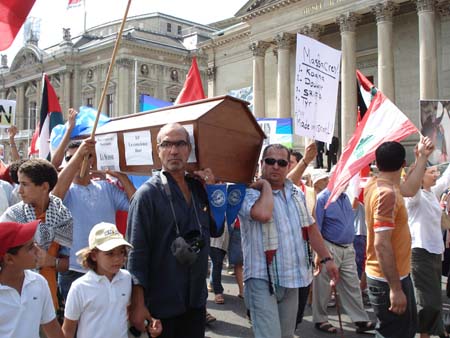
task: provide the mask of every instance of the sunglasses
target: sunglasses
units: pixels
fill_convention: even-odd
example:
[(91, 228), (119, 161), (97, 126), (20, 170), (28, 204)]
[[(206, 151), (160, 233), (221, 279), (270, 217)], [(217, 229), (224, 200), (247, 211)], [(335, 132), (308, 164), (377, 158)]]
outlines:
[(275, 160), (277, 159), (271, 158), (265, 158), (264, 160), (265, 164), (270, 165), (270, 166), (275, 165), (276, 162), (280, 167), (287, 167), (289, 163), (288, 162), (287, 160), (281, 159)]

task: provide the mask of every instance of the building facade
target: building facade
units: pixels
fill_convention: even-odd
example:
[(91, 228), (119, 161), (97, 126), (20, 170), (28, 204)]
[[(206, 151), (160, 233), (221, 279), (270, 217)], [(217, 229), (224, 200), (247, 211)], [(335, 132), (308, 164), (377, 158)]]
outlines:
[[(41, 85), (42, 73), (47, 73), (59, 99), (63, 113), (67, 113), (68, 108), (86, 106), (98, 107), (114, 46), (121, 22), (117, 20), (91, 28), (80, 36), (72, 37), (69, 29), (63, 29), (61, 43), (42, 49), (38, 47), (38, 40), (32, 31), (25, 44), (14, 58), (9, 66), (5, 55), (2, 56), (0, 71), (0, 99), (16, 100), (16, 119), (15, 123), (20, 131), (17, 140), (19, 152), (26, 157), (31, 136), (38, 120), (41, 96)], [(174, 101), (181, 90), (193, 56), (197, 56), (199, 67), (206, 83), (206, 68), (207, 64), (205, 55), (197, 55), (196, 48), (198, 43), (207, 39), (217, 29), (160, 13), (153, 13), (128, 18), (118, 50), (111, 78), (107, 89), (102, 111), (112, 117), (139, 112), (139, 96), (147, 95), (166, 101)], [(9, 153), (6, 131), (2, 130), (0, 134), (0, 143), (5, 144), (5, 153)]]
[[(380, 89), (420, 128), (419, 99), (450, 99), (450, 0), (383, 1), (371, 0), (250, 0), (236, 13), (235, 18), (227, 20), (228, 26), (215, 33), (211, 40), (199, 44), (208, 56), (208, 96), (221, 95), (240, 88), (253, 86), (254, 114), (258, 117), (293, 117), (296, 33), (304, 34), (342, 51), (341, 71), (335, 134), (341, 141), (341, 145), (345, 146), (355, 129), (357, 110), (356, 68), (372, 79), (375, 85)], [(417, 141), (418, 135), (414, 135), (404, 142), (411, 158), (411, 146)], [(294, 142), (296, 148), (303, 148), (303, 138), (295, 137)]]

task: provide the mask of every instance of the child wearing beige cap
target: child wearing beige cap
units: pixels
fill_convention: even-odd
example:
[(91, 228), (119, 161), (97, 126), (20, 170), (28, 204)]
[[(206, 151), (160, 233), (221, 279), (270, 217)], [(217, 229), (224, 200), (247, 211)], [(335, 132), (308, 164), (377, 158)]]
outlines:
[[(67, 297), (65, 309), (65, 317), (63, 325), (63, 331), (66, 338), (73, 338), (77, 332), (77, 338), (101, 338), (108, 337), (127, 338), (127, 307), (130, 302), (132, 284), (130, 272), (122, 269), (127, 255), (127, 249), (132, 247), (123, 237), (114, 224), (101, 222), (93, 227), (89, 235), (89, 247), (77, 252), (81, 265), (89, 270), (84, 276), (73, 282)], [(153, 323), (150, 333), (153, 337), (157, 337), (161, 332), (161, 323)]]

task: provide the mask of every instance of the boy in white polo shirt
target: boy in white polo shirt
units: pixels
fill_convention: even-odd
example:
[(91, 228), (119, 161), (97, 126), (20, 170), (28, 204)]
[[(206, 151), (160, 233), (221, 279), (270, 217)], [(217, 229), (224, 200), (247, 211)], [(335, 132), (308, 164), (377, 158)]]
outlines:
[[(85, 275), (73, 282), (68, 294), (65, 307), (65, 317), (63, 325), (63, 331), (66, 338), (73, 338), (77, 332), (77, 338), (100, 338), (109, 337), (128, 338), (127, 307), (130, 302), (132, 284), (130, 272), (122, 269), (127, 255), (127, 248), (132, 246), (125, 240), (114, 224), (101, 222), (93, 227), (89, 235), (89, 247), (80, 250), (77, 254), (83, 267), (89, 270)], [(161, 332), (161, 323), (155, 320), (149, 328), (149, 332), (152, 337), (157, 337)]]
[(22, 224), (13, 222), (0, 222), (0, 337), (29, 338), (39, 338), (40, 325), (48, 338), (64, 338), (59, 323), (57, 322), (49, 287), (46, 280), (40, 275), (27, 269), (35, 268), (37, 257), (37, 249), (33, 238), (40, 220)]

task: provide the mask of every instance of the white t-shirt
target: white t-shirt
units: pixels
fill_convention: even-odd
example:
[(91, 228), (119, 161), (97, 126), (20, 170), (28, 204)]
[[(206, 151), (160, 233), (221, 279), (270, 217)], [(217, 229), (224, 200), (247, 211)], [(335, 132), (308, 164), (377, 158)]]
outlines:
[(441, 227), (441, 220), (442, 212), (439, 201), (441, 195), (450, 184), (450, 164), (448, 167), (429, 192), (421, 188), (414, 197), (405, 198), (405, 203), (408, 213), (408, 221), (410, 229), (412, 242), (412, 248), (422, 248), (433, 254), (442, 254), (444, 250), (444, 245)]
[(65, 317), (71, 320), (78, 321), (78, 325), (77, 338), (102, 338), (106, 337), (127, 338), (127, 307), (130, 302), (132, 285), (130, 273), (126, 270), (120, 270), (111, 281), (105, 276), (97, 274), (91, 270), (83, 276), (73, 282), (68, 294), (65, 307)]
[(39, 331), (40, 325), (49, 323), (56, 317), (50, 292), (47, 281), (40, 275), (29, 270), (25, 270), (25, 276), (20, 296), (17, 290), (6, 285), (0, 284), (0, 337), (23, 338), (39, 338)]

